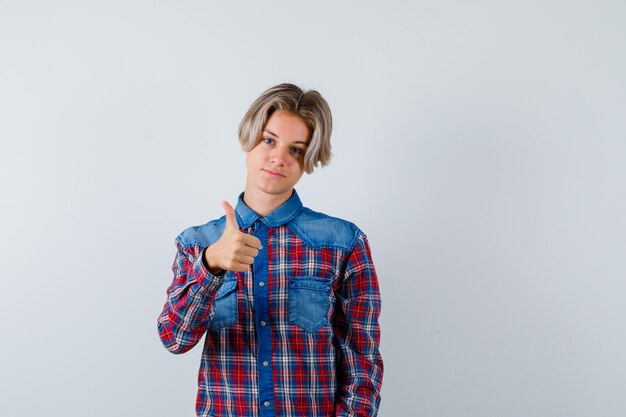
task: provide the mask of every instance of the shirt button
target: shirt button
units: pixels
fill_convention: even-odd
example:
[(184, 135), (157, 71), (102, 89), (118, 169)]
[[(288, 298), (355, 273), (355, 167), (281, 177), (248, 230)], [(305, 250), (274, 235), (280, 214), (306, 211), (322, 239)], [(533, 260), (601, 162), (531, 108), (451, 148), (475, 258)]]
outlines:
[(267, 366), (266, 367), (269, 365), (268, 361), (264, 361), (263, 364), (263, 366)]
[(266, 286), (265, 285), (265, 283), (263, 282), (259, 282), (259, 286), (262, 287)]
[(265, 407), (269, 407), (270, 404), (269, 401), (265, 401), (264, 404)]
[(266, 322), (265, 321), (261, 321), (260, 324), (262, 327), (265, 326), (266, 326)]

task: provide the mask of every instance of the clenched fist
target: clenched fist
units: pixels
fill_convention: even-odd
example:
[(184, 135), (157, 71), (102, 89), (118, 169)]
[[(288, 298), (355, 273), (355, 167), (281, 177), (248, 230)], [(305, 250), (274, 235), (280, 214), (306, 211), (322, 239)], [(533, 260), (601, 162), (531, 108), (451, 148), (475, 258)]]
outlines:
[(205, 260), (212, 274), (216, 274), (224, 270), (228, 270), (238, 272), (246, 272), (258, 254), (258, 250), (262, 248), (260, 240), (254, 236), (241, 232), (236, 219), (234, 210), (228, 202), (223, 201), (222, 206), (225, 212), (226, 218), (226, 224), (222, 235), (218, 241), (206, 248), (204, 252)]

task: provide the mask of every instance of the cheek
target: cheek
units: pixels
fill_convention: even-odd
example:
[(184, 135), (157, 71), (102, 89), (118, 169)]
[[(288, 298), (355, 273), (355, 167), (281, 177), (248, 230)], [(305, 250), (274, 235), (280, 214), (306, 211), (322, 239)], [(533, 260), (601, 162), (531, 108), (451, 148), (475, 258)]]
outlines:
[(300, 170), (303, 170), (304, 166), (304, 155), (303, 155), (298, 158), (297, 159), (297, 163), (300, 168)]
[(262, 151), (259, 147), (255, 147), (250, 151), (246, 154), (246, 162), (249, 164), (253, 164), (257, 163), (257, 164), (264, 159), (264, 156)]
[(294, 169), (295, 167), (297, 171), (296, 174), (298, 177), (299, 178), (303, 175), (304, 169), (304, 161), (302, 160), (297, 160), (299, 161), (294, 161)]

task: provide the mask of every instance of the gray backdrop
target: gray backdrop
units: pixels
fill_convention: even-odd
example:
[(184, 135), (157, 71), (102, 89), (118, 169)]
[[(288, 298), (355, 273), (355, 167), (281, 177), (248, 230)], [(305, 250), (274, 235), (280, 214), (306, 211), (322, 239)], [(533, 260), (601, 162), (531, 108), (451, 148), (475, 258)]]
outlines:
[(244, 155), (238, 148), (235, 130), (248, 105), (265, 88), (286, 80), (319, 90), (329, 100), (335, 116), (334, 159), (330, 166), (302, 179), (297, 188), (307, 206), (356, 222), (370, 238), (383, 298), (381, 349), (386, 365), (380, 416), (522, 416), (622, 416), (626, 414), (626, 192), (626, 5), (623, 1), (438, 1), (324, 1), (308, 2), (0, 1), (0, 172), (1, 176), (0, 261), (0, 415), (5, 416), (193, 416), (200, 348), (178, 357), (166, 352), (158, 339), (156, 323), (171, 277), (175, 235), (185, 228), (221, 216), (220, 200), (234, 201), (244, 184)]

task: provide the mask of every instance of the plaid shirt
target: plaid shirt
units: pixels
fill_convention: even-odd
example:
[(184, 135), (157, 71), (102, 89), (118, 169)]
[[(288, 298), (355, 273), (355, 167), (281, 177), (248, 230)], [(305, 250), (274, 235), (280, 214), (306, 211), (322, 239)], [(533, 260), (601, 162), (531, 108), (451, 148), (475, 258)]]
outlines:
[(203, 260), (203, 250), (220, 238), (225, 226), (225, 216), (201, 226), (188, 228), (176, 238), (177, 254), (173, 265), (174, 279), (167, 291), (167, 300), (158, 320), (159, 335), (165, 347), (172, 353), (183, 353), (195, 346), (206, 332), (199, 373), (196, 409), (198, 416), (286, 417), (303, 416), (377, 416), (383, 372), (383, 363), (378, 349), (380, 337), (378, 319), (381, 304), (377, 279), (366, 236), (354, 224), (304, 208), (294, 189), (291, 199), (263, 218), (244, 204), (241, 194), (235, 210), (240, 230), (258, 237), (263, 246), (248, 272), (211, 275)]

